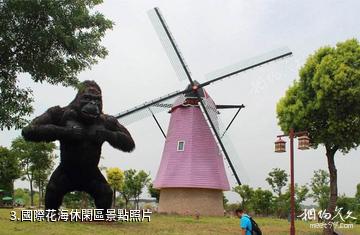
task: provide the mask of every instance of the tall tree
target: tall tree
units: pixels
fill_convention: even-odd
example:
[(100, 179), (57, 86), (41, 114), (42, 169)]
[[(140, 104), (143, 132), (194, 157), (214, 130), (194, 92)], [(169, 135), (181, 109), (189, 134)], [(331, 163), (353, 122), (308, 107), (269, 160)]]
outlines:
[(0, 146), (0, 188), (2, 189), (11, 196), (12, 196), (14, 189), (14, 180), (20, 177), (21, 175), (21, 169), (19, 166), (19, 161), (15, 154), (10, 150), (4, 147)]
[(78, 84), (77, 74), (97, 62), (99, 58), (104, 58), (107, 54), (107, 50), (99, 44), (107, 29), (112, 28), (113, 23), (92, 8), (100, 4), (103, 0), (84, 0), (72, 1), (50, 0), (3, 0), (0, 4), (0, 100), (0, 129), (7, 128), (21, 128), (26, 122), (25, 116), (29, 115), (32, 111), (32, 92), (30, 88), (22, 88), (18, 86), (18, 73), (28, 73), (35, 82), (47, 82), (51, 84), (74, 85)]
[(124, 171), (124, 183), (122, 188), (121, 189), (121, 194), (123, 197), (125, 201), (125, 208), (128, 208), (128, 204), (130, 199), (132, 198), (134, 194), (135, 182), (135, 178), (136, 170), (132, 169), (130, 169)]
[[(327, 207), (327, 211), (334, 215), (338, 195), (337, 180), (337, 171), (334, 157), (336, 152), (340, 151), (345, 154), (359, 146), (360, 142), (360, 47), (359, 42), (355, 39), (351, 39), (336, 45), (336, 47), (325, 47), (321, 48), (308, 58), (305, 64), (299, 71), (300, 80), (295, 82), (287, 91), (285, 97), (281, 98), (277, 105), (277, 113), (279, 124), (284, 132), (288, 132), (292, 127), (296, 130), (306, 130), (309, 132), (312, 144), (315, 148), (320, 145), (325, 145), (326, 155), (330, 177), (330, 192), (329, 203)], [(334, 229), (330, 226), (326, 226), (330, 228), (325, 229), (326, 234), (332, 234)]]
[[(56, 148), (55, 143), (36, 142), (38, 143), (25, 141), (21, 136), (12, 141), (12, 150), (17, 157), (19, 158), (23, 173), (23, 179), (27, 179), (29, 181), (30, 191), (31, 206), (34, 206), (34, 185), (35, 181), (41, 192), (43, 191), (44, 181), (46, 181), (48, 177), (51, 172), (53, 165), (53, 161), (56, 156), (53, 152)], [(38, 199), (42, 202), (42, 198)], [(42, 196), (42, 194), (38, 195)]]
[(314, 175), (311, 181), (310, 185), (312, 192), (310, 195), (314, 200), (314, 201), (318, 203), (319, 208), (323, 210), (327, 207), (329, 199), (330, 189), (329, 182), (330, 184), (329, 173), (324, 170), (318, 169), (320, 170), (314, 171)]
[(140, 196), (145, 186), (146, 187), (148, 185), (151, 179), (149, 174), (142, 170), (140, 170), (135, 176), (134, 192), (134, 196), (133, 194), (136, 203), (136, 207), (138, 210), (139, 206), (139, 202)]
[(139, 206), (139, 198), (142, 192), (143, 188), (149, 184), (150, 180), (149, 174), (142, 170), (141, 169), (138, 173), (135, 169), (124, 170), (124, 182), (123, 186), (121, 190), (121, 193), (125, 201), (125, 205), (126, 209), (128, 207), (128, 203), (130, 199), (134, 199), (135, 207), (138, 208)]
[(233, 191), (239, 194), (242, 200), (241, 203), (241, 207), (248, 210), (250, 209), (250, 200), (252, 197), (254, 193), (253, 187), (252, 189), (249, 185), (239, 185), (235, 187), (234, 186)]
[(283, 170), (279, 168), (273, 168), (271, 172), (268, 173), (269, 177), (266, 178), (266, 180), (271, 187), (274, 192), (275, 193), (280, 197), (282, 193), (282, 188), (287, 185), (288, 179), (288, 174)]
[(109, 183), (113, 190), (113, 208), (115, 208), (116, 204), (116, 192), (120, 190), (123, 186), (124, 182), (124, 173), (119, 168), (115, 167), (116, 168), (108, 168), (106, 171), (108, 183)]

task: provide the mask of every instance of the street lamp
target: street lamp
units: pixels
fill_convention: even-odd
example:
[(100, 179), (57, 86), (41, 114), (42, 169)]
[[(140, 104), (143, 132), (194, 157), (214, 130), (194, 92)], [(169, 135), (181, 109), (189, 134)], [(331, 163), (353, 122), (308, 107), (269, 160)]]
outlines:
[(279, 135), (277, 136), (278, 138), (275, 142), (275, 152), (279, 153), (286, 152), (286, 142), (280, 138), (288, 136), (290, 140), (290, 191), (290, 195), (291, 213), (290, 211), (291, 218), (290, 233), (291, 235), (295, 235), (295, 196), (294, 175), (294, 142), (294, 138), (298, 137), (298, 149), (303, 150), (309, 149), (310, 138), (308, 136), (308, 132), (306, 131), (296, 132), (291, 128), (288, 134)]

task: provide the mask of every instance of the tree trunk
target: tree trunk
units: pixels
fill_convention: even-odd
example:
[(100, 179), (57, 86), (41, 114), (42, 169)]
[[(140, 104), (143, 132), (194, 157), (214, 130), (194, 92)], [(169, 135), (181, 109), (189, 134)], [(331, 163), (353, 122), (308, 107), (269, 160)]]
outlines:
[(39, 197), (38, 208), (41, 208), (41, 204), (42, 196), (41, 186), (39, 184)]
[[(337, 170), (335, 164), (334, 157), (337, 150), (337, 148), (331, 148), (326, 146), (326, 154), (328, 163), (328, 167), (330, 176), (330, 194), (329, 203), (327, 208), (327, 212), (331, 214), (332, 219), (334, 215), (337, 201), (338, 194), (337, 183)], [(329, 235), (333, 235), (334, 233), (334, 229), (331, 222), (331, 219), (329, 220), (324, 221), (327, 225), (325, 229), (324, 227), (324, 234)]]
[(32, 208), (34, 206), (33, 193), (33, 184), (32, 180), (28, 181), (30, 182), (30, 192), (31, 206)]
[(125, 202), (125, 209), (129, 208), (128, 207), (128, 199), (125, 197), (124, 196)]
[(38, 187), (39, 191), (39, 195), (38, 208), (41, 208), (42, 202), (42, 194), (43, 196), (42, 191), (41, 180), (37, 180)]
[(116, 190), (114, 187), (113, 192), (113, 208), (115, 208), (116, 204)]
[[(14, 195), (15, 191), (14, 193), (14, 180), (12, 180), (11, 183), (11, 193), (10, 191), (12, 199), (11, 205), (13, 206), (14, 204), (14, 199), (15, 201)], [(1, 202), (0, 204), (1, 206)]]

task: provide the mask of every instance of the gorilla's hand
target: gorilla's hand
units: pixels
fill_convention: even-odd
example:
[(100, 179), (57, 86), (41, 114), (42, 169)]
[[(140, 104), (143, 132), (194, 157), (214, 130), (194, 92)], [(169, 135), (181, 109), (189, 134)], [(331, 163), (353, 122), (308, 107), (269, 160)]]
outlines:
[(45, 141), (66, 140), (78, 140), (82, 138), (83, 136), (83, 132), (81, 128), (82, 127), (66, 126), (67, 127), (50, 124), (45, 124), (47, 125), (30, 125), (22, 129), (22, 135), (24, 136), (25, 140), (38, 141)]

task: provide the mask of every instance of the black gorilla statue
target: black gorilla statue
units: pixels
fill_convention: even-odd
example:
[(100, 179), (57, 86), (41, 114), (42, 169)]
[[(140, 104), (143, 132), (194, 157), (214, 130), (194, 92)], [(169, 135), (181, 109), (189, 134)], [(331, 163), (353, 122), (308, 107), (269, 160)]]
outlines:
[(30, 125), (26, 127), (22, 130), (22, 134), (25, 140), (32, 141), (45, 141), (49, 142), (59, 140), (60, 144), (61, 159), (59, 165), (53, 173), (47, 186), (45, 198), (45, 208), (58, 210), (66, 193), (73, 191), (83, 191), (88, 193), (94, 198), (96, 207), (105, 210), (111, 207), (112, 201), (112, 190), (104, 177), (98, 168), (98, 164), (100, 159), (102, 144), (106, 141), (113, 147), (126, 152), (131, 152), (135, 147), (134, 141), (127, 129), (120, 124), (115, 117), (107, 115), (102, 113), (102, 100), (100, 87), (93, 81), (85, 81), (80, 84), (78, 93), (75, 98), (68, 106), (64, 107), (55, 106), (49, 109), (43, 114), (32, 121)]

